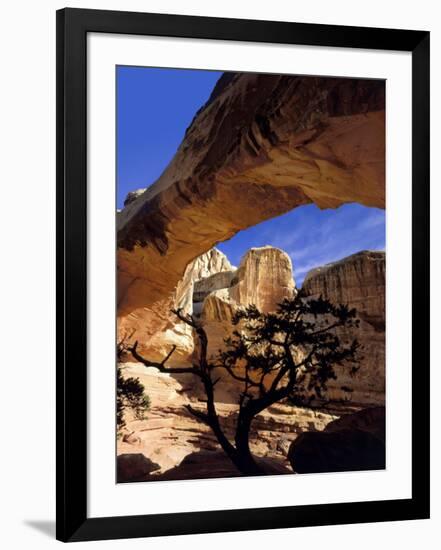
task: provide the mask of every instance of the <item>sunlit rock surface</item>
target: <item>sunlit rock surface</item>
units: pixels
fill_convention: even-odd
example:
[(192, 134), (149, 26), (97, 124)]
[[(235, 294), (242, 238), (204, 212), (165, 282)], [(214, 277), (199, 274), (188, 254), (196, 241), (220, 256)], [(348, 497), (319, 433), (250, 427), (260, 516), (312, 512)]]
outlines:
[(251, 248), (244, 256), (232, 282), (230, 291), (231, 299), (243, 306), (254, 305), (264, 313), (277, 310), (277, 305), (285, 298), (292, 298), (295, 291), (295, 286), (293, 278), (291, 259), (285, 252), (275, 247), (266, 246), (257, 248)]
[[(378, 409), (369, 409), (365, 414), (345, 416), (348, 412), (358, 411), (361, 406), (384, 402), (384, 316), (381, 305), (384, 301), (384, 253), (364, 252), (311, 272), (305, 280), (304, 287), (311, 294), (324, 296), (333, 301), (352, 304), (358, 308), (361, 325), (360, 339), (370, 351), (371, 355), (364, 353), (359, 377), (346, 379), (343, 369), (335, 385), (330, 387), (328, 410), (310, 410), (283, 404), (272, 406), (257, 417), (252, 425), (251, 444), (252, 452), (269, 473), (292, 473), (288, 454), (300, 434), (321, 432), (333, 421), (326, 431), (345, 430), (337, 435), (327, 435), (324, 442), (315, 436), (300, 443), (302, 470), (332, 467), (337, 469), (356, 466), (360, 456), (352, 452), (353, 443), (367, 445), (372, 453), (381, 447), (369, 435), (348, 433), (348, 429), (369, 430)], [(118, 455), (136, 455), (140, 453), (155, 465), (155, 469), (135, 478), (144, 481), (238, 476), (238, 472), (220, 448), (210, 429), (195, 418), (186, 410), (185, 405), (190, 404), (197, 409), (204, 410), (204, 392), (195, 378), (187, 374), (166, 375), (136, 363), (125, 363), (123, 367), (124, 376), (136, 376), (144, 385), (151, 401), (151, 407), (144, 420), (136, 420), (128, 413), (124, 436), (118, 440)], [(284, 252), (267, 246), (247, 253), (236, 271), (216, 250), (189, 266), (186, 283), (181, 286), (185, 307), (190, 308), (188, 294), (193, 288), (193, 297), (199, 300), (204, 295), (199, 321), (203, 323), (209, 339), (209, 353), (213, 355), (224, 346), (223, 339), (231, 334), (231, 318), (241, 305), (232, 298), (233, 287), (241, 283), (239, 296), (249, 305), (255, 299), (271, 308), (275, 302), (269, 300), (268, 287), (255, 283), (270, 272), (279, 281), (288, 298), (295, 291), (291, 268)], [(215, 388), (216, 407), (227, 435), (232, 438), (237, 417), (239, 386), (233, 379), (224, 376)], [(330, 462), (328, 441), (338, 441), (345, 458), (341, 460), (341, 453)], [(308, 454), (318, 444), (322, 455), (311, 462)], [(265, 299), (261, 302), (255, 288), (260, 288)], [(354, 389), (351, 393), (341, 388), (346, 384)], [(342, 334), (343, 338), (352, 338), (354, 334)], [(226, 271), (209, 274), (218, 268)], [(381, 438), (381, 430), (373, 434)], [(181, 360), (175, 364), (187, 364)], [(279, 262), (284, 268), (278, 269)], [(188, 337), (193, 342), (191, 332)]]
[(276, 310), (278, 304), (285, 298), (292, 298), (295, 292), (295, 285), (293, 277), (291, 260), (285, 252), (275, 247), (265, 246), (264, 247), (252, 248), (244, 255), (238, 268), (233, 274), (229, 287), (218, 290), (207, 295), (203, 303), (202, 312), (202, 321), (208, 337), (209, 347), (209, 355), (214, 356), (221, 349), (225, 349), (224, 340), (229, 337), (236, 328), (232, 324), (232, 318), (236, 309), (254, 305), (261, 311), (265, 313)]

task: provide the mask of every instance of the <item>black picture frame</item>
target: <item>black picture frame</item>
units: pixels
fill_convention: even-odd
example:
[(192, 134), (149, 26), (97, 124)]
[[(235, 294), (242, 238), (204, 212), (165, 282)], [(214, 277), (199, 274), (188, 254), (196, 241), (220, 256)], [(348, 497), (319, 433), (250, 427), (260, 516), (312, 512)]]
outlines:
[[(77, 9), (64, 9), (57, 12), (57, 319), (57, 478), (56, 537), (62, 541), (77, 541), (232, 531), (429, 518), (429, 33), (424, 31), (381, 29), (309, 24)], [(402, 51), (412, 53), (412, 336), (412, 425), (417, 428), (412, 431), (412, 499), (295, 506), (200, 512), (96, 518), (87, 518), (87, 256), (86, 37), (89, 32), (176, 37)]]

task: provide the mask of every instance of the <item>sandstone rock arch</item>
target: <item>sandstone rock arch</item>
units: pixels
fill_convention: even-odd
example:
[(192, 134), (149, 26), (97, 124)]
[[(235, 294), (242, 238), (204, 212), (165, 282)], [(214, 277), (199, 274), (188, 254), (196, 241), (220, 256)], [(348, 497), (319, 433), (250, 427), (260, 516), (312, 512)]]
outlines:
[(304, 204), (313, 203), (322, 208), (334, 207), (350, 202), (385, 208), (385, 81), (353, 79), (226, 73), (219, 81), (206, 105), (197, 113), (172, 161), (157, 182), (118, 213), (118, 316), (136, 316), (136, 310), (151, 311), (160, 318), (190, 262), (219, 242), (230, 238), (239, 231)]

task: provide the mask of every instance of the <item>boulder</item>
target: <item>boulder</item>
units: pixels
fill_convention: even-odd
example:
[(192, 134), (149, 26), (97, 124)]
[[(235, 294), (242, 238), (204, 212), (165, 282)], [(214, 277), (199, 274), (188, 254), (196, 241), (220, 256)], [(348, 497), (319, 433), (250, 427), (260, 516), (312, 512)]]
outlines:
[(288, 454), (288, 458), (294, 471), (298, 473), (318, 473), (385, 469), (385, 407), (375, 407), (348, 414), (328, 423), (323, 431), (312, 431), (303, 433), (291, 444)]
[(364, 431), (376, 437), (384, 443), (386, 435), (386, 428), (385, 407), (370, 407), (351, 414), (347, 414), (327, 424), (326, 429), (327, 432), (333, 432), (348, 429), (354, 429)]
[(298, 473), (317, 473), (372, 470), (385, 469), (385, 447), (383, 442), (368, 432), (355, 429), (345, 429), (333, 432), (304, 432), (292, 443), (288, 454), (288, 458), (294, 471)]
[(138, 481), (142, 481), (152, 472), (157, 470), (161, 467), (144, 456), (142, 453), (136, 453), (130, 454), (122, 454), (117, 457), (117, 483)]

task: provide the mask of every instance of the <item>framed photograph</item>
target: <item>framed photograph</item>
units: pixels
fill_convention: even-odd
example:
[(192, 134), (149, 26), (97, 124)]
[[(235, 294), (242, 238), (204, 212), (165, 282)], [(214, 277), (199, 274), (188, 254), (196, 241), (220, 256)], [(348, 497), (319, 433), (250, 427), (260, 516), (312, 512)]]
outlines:
[(429, 518), (429, 32), (73, 9), (57, 11), (57, 539), (75, 541)]

